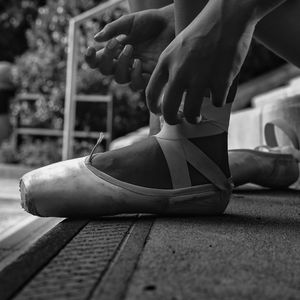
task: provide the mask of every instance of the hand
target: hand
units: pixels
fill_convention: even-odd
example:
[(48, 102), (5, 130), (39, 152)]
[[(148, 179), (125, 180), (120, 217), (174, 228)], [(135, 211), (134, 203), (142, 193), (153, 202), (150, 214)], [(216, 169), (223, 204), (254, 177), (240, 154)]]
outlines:
[(149, 81), (150, 75), (153, 71), (157, 63), (157, 61), (161, 53), (173, 39), (175, 35), (174, 30), (174, 26), (173, 5), (159, 9), (155, 9), (143, 11), (126, 15), (115, 21), (105, 26), (103, 30), (94, 37), (97, 42), (109, 41), (106, 46), (98, 52), (93, 48), (88, 48), (86, 56), (86, 60), (91, 68), (98, 68), (100, 72), (106, 75), (113, 75), (115, 79), (118, 83), (126, 83), (131, 82), (131, 85), (134, 90), (144, 89)]
[(191, 123), (195, 123), (199, 116), (203, 97), (210, 92), (212, 103), (216, 106), (224, 105), (232, 83), (239, 72), (247, 54), (256, 22), (252, 18), (252, 11), (246, 9), (233, 0), (210, 0), (203, 10), (188, 27), (179, 34), (162, 53), (148, 85), (146, 92), (148, 107), (152, 112), (157, 114), (162, 113), (167, 123), (172, 124), (177, 124), (181, 120), (177, 115), (184, 93), (185, 99), (183, 113), (184, 117)]

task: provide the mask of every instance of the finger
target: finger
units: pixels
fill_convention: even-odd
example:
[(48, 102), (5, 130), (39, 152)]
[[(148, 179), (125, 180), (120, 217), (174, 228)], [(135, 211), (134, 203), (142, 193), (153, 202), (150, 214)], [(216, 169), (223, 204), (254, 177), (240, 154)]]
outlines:
[(131, 80), (130, 87), (133, 91), (137, 91), (144, 90), (146, 87), (148, 83), (150, 78), (150, 74), (144, 73), (142, 73), (142, 63), (139, 59), (135, 59), (131, 73)]
[(161, 62), (159, 62), (156, 66), (151, 76), (148, 84), (146, 90), (146, 100), (149, 110), (155, 114), (159, 114), (161, 113), (160, 102), (160, 97), (162, 93), (164, 87), (168, 80), (168, 72)]
[(118, 58), (118, 57), (123, 50), (124, 49), (124, 45), (120, 43), (118, 39), (116, 38), (114, 38), (110, 40), (103, 49), (103, 51), (104, 55), (110, 58)]
[(181, 122), (181, 120), (178, 115), (178, 111), (183, 97), (184, 91), (184, 89), (182, 85), (179, 80), (171, 80), (173, 81), (169, 81), (165, 89), (162, 101), (162, 112), (165, 120), (168, 124), (173, 125), (177, 124)]
[(111, 39), (103, 49), (99, 50), (96, 54), (96, 63), (98, 68), (102, 74), (106, 75), (110, 75), (114, 73), (115, 65), (114, 58), (119, 56), (117, 55), (122, 51), (121, 49), (122, 45), (115, 39)]
[(212, 103), (217, 107), (221, 107), (225, 105), (226, 101), (229, 91), (231, 84), (227, 81), (225, 80), (221, 80), (223, 81), (217, 81), (217, 83), (213, 84), (211, 89), (212, 95)]
[(237, 91), (239, 79), (239, 73), (234, 80), (229, 90), (228, 97), (227, 95), (226, 103), (232, 103), (234, 101)]
[(203, 99), (207, 93), (207, 89), (204, 88), (204, 86), (202, 87), (192, 87), (188, 89), (185, 97), (184, 108), (184, 116), (187, 121), (192, 124), (196, 124), (199, 123), (200, 119), (200, 114), (201, 108), (203, 101)]
[(127, 42), (128, 38), (126, 35), (123, 34), (116, 37), (116, 38), (119, 42), (120, 44), (125, 45), (126, 45), (126, 40)]
[(121, 53), (116, 63), (115, 64), (115, 70), (114, 74), (115, 80), (118, 83), (122, 84), (127, 83), (129, 82), (131, 77), (130, 74), (133, 58), (132, 60), (133, 48), (131, 45), (126, 45), (124, 49)]
[(118, 19), (108, 24), (98, 33), (94, 36), (95, 41), (100, 42), (107, 41), (112, 38), (122, 34), (126, 35), (130, 33), (133, 23), (134, 19), (134, 14), (130, 14), (121, 17)]
[(96, 54), (96, 66), (103, 75), (112, 75), (114, 72), (114, 58), (110, 56), (106, 55), (105, 56), (104, 49), (101, 50), (99, 50)]
[(85, 56), (85, 60), (86, 62), (89, 66), (89, 67), (93, 69), (97, 68), (96, 51), (96, 49), (92, 47), (89, 47), (86, 52)]

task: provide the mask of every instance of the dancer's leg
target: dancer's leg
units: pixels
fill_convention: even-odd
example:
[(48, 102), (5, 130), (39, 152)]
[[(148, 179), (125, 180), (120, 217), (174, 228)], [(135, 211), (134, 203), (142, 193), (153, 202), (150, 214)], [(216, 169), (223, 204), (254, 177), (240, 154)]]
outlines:
[(172, 3), (174, 1), (170, 0), (132, 0), (128, 0), (131, 13), (132, 12), (142, 11), (142, 10), (158, 8), (166, 6)]
[[(292, 63), (300, 67), (300, 42), (299, 38), (300, 32), (300, 20), (299, 16), (300, 6), (300, 2), (296, 0), (290, 0), (292, 1), (287, 1), (275, 9), (267, 15), (257, 24), (254, 36), (268, 48)], [(233, 151), (229, 153), (229, 162), (233, 180), (236, 185), (252, 182), (255, 182), (263, 184), (261, 179), (274, 176), (275, 170), (280, 161), (276, 162), (276, 159), (261, 157), (257, 155), (255, 157), (251, 152)], [(281, 174), (285, 174), (284, 170), (290, 171), (290, 176), (292, 173), (289, 163), (286, 163), (286, 168), (282, 167)]]
[(267, 47), (290, 62), (300, 67), (300, 38), (299, 40), (300, 32), (300, 20), (299, 16), (300, 8), (300, 1), (296, 0), (291, 0), (285, 2), (263, 18), (257, 25), (254, 36)]

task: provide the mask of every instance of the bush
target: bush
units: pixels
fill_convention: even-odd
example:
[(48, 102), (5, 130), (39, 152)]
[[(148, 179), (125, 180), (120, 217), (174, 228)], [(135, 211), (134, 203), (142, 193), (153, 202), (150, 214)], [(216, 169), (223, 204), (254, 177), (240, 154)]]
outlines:
[[(13, 115), (18, 117), (22, 127), (63, 129), (63, 123), (67, 50), (67, 37), (68, 23), (70, 18), (96, 5), (100, 1), (47, 0), (44, 5), (38, 8), (35, 20), (31, 20), (31, 25), (26, 33), (28, 50), (21, 56), (17, 58), (16, 62), (19, 72), (19, 91), (23, 93), (36, 93), (42, 95), (34, 104), (26, 101), (15, 102), (12, 107)], [(113, 93), (115, 106), (114, 125), (114, 136), (117, 137), (145, 125), (148, 120), (148, 113), (145, 105), (139, 94), (132, 92), (127, 86), (111, 85), (111, 78), (103, 76), (97, 71), (91, 70), (84, 61), (84, 54), (87, 47), (93, 43), (93, 35), (107, 23), (119, 17), (127, 11), (122, 6), (104, 14), (101, 18), (88, 21), (81, 26), (78, 38), (79, 46), (79, 56), (77, 83), (77, 93), (90, 94), (102, 94)], [(60, 158), (54, 153), (42, 153), (53, 151), (60, 154), (61, 146), (58, 141), (29, 138), (21, 141), (20, 152), (17, 156), (19, 160), (27, 164), (53, 162)], [(93, 104), (83, 103), (78, 103), (77, 108), (76, 130), (105, 130), (106, 110), (100, 103), (95, 109), (90, 109)], [(92, 141), (76, 141), (74, 147), (75, 157), (87, 152), (87, 148), (91, 148)], [(37, 146), (41, 150), (34, 150)]]
[(39, 139), (34, 139), (31, 137), (27, 137), (21, 145), (19, 150), (18, 157), (19, 161), (28, 166), (34, 167), (38, 167), (46, 165), (51, 163), (56, 162), (61, 160), (61, 152), (58, 151), (58, 149), (61, 149), (61, 139), (57, 141), (48, 138), (43, 140)]
[[(36, 126), (43, 127), (58, 128), (54, 124), (62, 126), (63, 110), (65, 88), (67, 49), (67, 36), (68, 22), (71, 17), (95, 5), (94, 1), (82, 1), (60, 0), (52, 1), (48, 0), (45, 6), (40, 7), (38, 11), (38, 15), (32, 27), (27, 31), (27, 35), (29, 50), (17, 60), (18, 70), (19, 68), (20, 92), (39, 93), (44, 96), (36, 105), (33, 118), (28, 114), (23, 113), (22, 117), (29, 120), (24, 121), (29, 127), (31, 123), (35, 128)], [(124, 8), (120, 7), (108, 12), (100, 19), (96, 19), (90, 20), (80, 27), (80, 32), (78, 37), (79, 45), (78, 82), (77, 93), (90, 94), (106, 94), (112, 89), (115, 96), (116, 103), (120, 102), (124, 103), (124, 98), (126, 98), (126, 103), (130, 103), (131, 97), (136, 102), (141, 101), (139, 95), (132, 92), (127, 88), (117, 85), (110, 89), (111, 79), (100, 74), (99, 72), (91, 70), (84, 61), (84, 54), (87, 48), (93, 41), (93, 35), (107, 23), (119, 17), (126, 12)], [(135, 119), (128, 118), (124, 115), (118, 115), (115, 119), (116, 123), (120, 120), (122, 123), (126, 123), (129, 131), (135, 129), (138, 122), (140, 126), (144, 125), (145, 115), (147, 114), (146, 109), (143, 110), (142, 123)], [(89, 117), (83, 109), (78, 111), (78, 122), (77, 127), (84, 128), (90, 127), (86, 120), (97, 118), (91, 110)], [(118, 124), (115, 125), (115, 136), (119, 136), (124, 133), (124, 130), (119, 131), (118, 128), (123, 128)], [(21, 113), (22, 105), (15, 110)], [(101, 128), (101, 120), (98, 118), (98, 127)], [(127, 109), (134, 109), (140, 105), (132, 106)], [(138, 116), (142, 115), (139, 109)], [(34, 120), (33, 124), (30, 120)]]
[(13, 62), (16, 56), (23, 54), (28, 48), (28, 43), (26, 37), (26, 32), (28, 28), (30, 28), (31, 24), (37, 16), (38, 11), (38, 7), (45, 4), (45, 0), (12, 0), (8, 1), (1, 1), (0, 4), (0, 61), (8, 61)]
[(0, 149), (0, 163), (11, 163), (11, 164), (20, 162), (19, 161), (19, 159), (12, 144), (7, 141), (4, 141), (1, 146)]

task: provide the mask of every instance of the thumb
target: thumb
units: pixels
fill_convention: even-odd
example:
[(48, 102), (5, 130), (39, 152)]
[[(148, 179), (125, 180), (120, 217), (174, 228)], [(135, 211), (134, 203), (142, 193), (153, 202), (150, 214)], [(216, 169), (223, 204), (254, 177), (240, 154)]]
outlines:
[(125, 35), (129, 35), (133, 24), (134, 18), (134, 14), (130, 14), (121, 17), (118, 19), (108, 24), (98, 33), (94, 36), (95, 41), (100, 42), (108, 41), (114, 37), (118, 36), (122, 34)]

